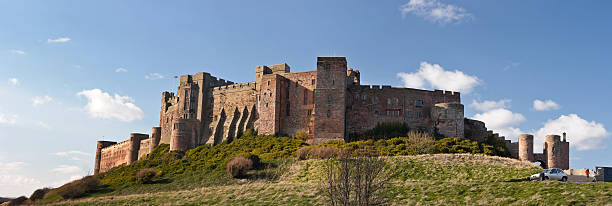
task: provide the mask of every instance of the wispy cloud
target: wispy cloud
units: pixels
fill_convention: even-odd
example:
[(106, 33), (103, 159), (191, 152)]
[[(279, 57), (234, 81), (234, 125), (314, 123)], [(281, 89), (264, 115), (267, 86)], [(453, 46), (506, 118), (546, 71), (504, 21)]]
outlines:
[(414, 88), (420, 88), (427, 89), (427, 87), (438, 89), (462, 92), (465, 93), (470, 93), (476, 86), (480, 84), (480, 80), (476, 76), (472, 76), (465, 74), (459, 70), (451, 71), (446, 70), (437, 64), (431, 64), (427, 62), (421, 62), (419, 70), (414, 73), (398, 73), (397, 75), (403, 82), (405, 87)]
[(450, 4), (442, 3), (436, 0), (410, 0), (409, 2), (399, 7), (401, 12), (404, 17), (408, 14), (412, 14), (417, 16), (422, 17), (429, 21), (443, 25), (450, 23), (458, 23), (463, 21), (472, 19), (473, 15), (469, 13), (463, 8)]
[(509, 99), (501, 99), (503, 100), (495, 101), (489, 101), (489, 100), (481, 102), (474, 100), (473, 101), (470, 106), (474, 108), (479, 111), (483, 111), (484, 112), (496, 109), (505, 108), (509, 108), (510, 106), (511, 100)]
[(114, 71), (118, 73), (123, 72), (128, 72), (128, 70), (124, 68), (120, 67), (121, 68), (118, 68)]
[(8, 84), (14, 86), (18, 85), (19, 84), (19, 80), (16, 78), (9, 78), (8, 80)]
[(164, 78), (164, 76), (158, 73), (152, 73), (145, 75), (145, 79), (153, 80), (160, 79)]
[(50, 170), (53, 172), (63, 173), (65, 174), (70, 173), (74, 173), (81, 172), (81, 168), (77, 167), (79, 166), (71, 165), (60, 165), (57, 167)]
[(89, 90), (84, 90), (76, 94), (79, 96), (84, 96), (88, 99), (88, 103), (84, 108), (87, 113), (92, 117), (105, 119), (114, 118), (126, 122), (130, 122), (137, 119), (142, 119), (144, 115), (143, 111), (138, 107), (134, 104), (132, 98), (128, 96), (122, 96), (115, 94), (114, 96), (99, 89), (93, 89)]
[(12, 125), (16, 123), (17, 121), (18, 116), (16, 115), (7, 115), (0, 113), (0, 124)]
[(44, 104), (52, 101), (53, 100), (50, 96), (44, 95), (46, 96), (37, 96), (32, 99), (32, 102), (33, 106), (36, 106)]
[(507, 65), (502, 69), (505, 71), (509, 70), (513, 68), (515, 68), (519, 66), (520, 66), (521, 63), (519, 62), (511, 62), (511, 63)]
[(541, 101), (543, 100), (536, 99), (533, 103), (533, 108), (538, 111), (545, 111), (556, 110), (560, 109), (560, 105), (555, 102), (551, 100), (547, 100)]
[(76, 155), (80, 155), (89, 156), (90, 154), (90, 153), (74, 150), (70, 151), (62, 152), (58, 152), (54, 153), (54, 155), (61, 156)]
[(67, 37), (62, 37), (60, 38), (52, 39), (48, 39), (47, 42), (50, 43), (64, 43), (70, 41), (71, 39)]
[(46, 129), (51, 129), (51, 126), (44, 122), (40, 121), (36, 123), (38, 126)]
[(12, 54), (25, 55), (26, 53), (26, 52), (22, 50), (12, 50), (10, 51)]

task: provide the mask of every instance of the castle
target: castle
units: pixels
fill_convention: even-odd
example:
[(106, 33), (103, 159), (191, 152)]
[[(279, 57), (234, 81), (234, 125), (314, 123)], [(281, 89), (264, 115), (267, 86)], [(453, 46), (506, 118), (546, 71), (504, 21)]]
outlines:
[(358, 134), (375, 127), (378, 123), (391, 122), (404, 122), (413, 130), (431, 133), (435, 132), (448, 137), (468, 138), (481, 141), (492, 135), (505, 141), (513, 157), (531, 161), (540, 161), (543, 165), (565, 168), (569, 166), (569, 145), (564, 139), (562, 143), (557, 136), (547, 136), (543, 154), (533, 154), (533, 136), (521, 136), (518, 143), (513, 143), (487, 130), (483, 122), (464, 118), (464, 107), (461, 103), (459, 92), (436, 90), (432, 91), (408, 88), (395, 88), (390, 86), (360, 85), (360, 70), (347, 69), (346, 57), (317, 57), (316, 70), (291, 73), (288, 64), (255, 67), (255, 81), (239, 84), (212, 76), (208, 73), (203, 72), (192, 75), (182, 75), (176, 94), (163, 91), (161, 99), (160, 126), (152, 128), (151, 135), (134, 133), (130, 134), (130, 139), (120, 143), (98, 140), (95, 161), (95, 175), (120, 165), (130, 164), (147, 155), (158, 145), (162, 143), (170, 145), (170, 150), (185, 150), (204, 144), (219, 144), (226, 140), (230, 140), (239, 136), (248, 129), (257, 130), (259, 134), (295, 136), (298, 131), (308, 132), (308, 143), (315, 144), (331, 140), (342, 140), (349, 134)]

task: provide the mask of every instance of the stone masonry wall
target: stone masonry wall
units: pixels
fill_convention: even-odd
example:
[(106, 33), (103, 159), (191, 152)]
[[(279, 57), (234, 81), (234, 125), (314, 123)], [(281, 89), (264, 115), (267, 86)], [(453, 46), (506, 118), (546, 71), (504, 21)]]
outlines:
[(376, 126), (376, 124), (384, 122), (406, 122), (411, 129), (426, 132), (432, 132), (433, 126), (431, 115), (432, 109), (436, 103), (456, 102), (460, 102), (460, 94), (456, 92), (429, 91), (409, 88), (395, 88), (388, 86), (382, 86), (374, 85), (372, 86), (364, 85), (358, 86), (349, 86), (347, 94), (347, 129), (348, 133), (361, 133)]
[(313, 134), (313, 121), (314, 119), (312, 115), (314, 107), (314, 92), (316, 84), (316, 71), (308, 71), (306, 72), (301, 72), (281, 74), (284, 77), (284, 81), (281, 86), (282, 89), (280, 98), (282, 102), (280, 109), (280, 118), (281, 116), (279, 133), (290, 136), (295, 136), (295, 133), (301, 130), (308, 131), (309, 134)]
[(257, 102), (256, 83), (253, 82), (216, 87), (212, 89), (213, 104), (213, 120), (209, 127), (204, 129), (210, 130), (210, 136), (205, 137), (206, 143), (213, 144), (219, 144), (224, 140), (234, 138), (240, 135), (245, 129), (254, 129), (254, 122), (257, 116), (255, 109), (255, 106)]

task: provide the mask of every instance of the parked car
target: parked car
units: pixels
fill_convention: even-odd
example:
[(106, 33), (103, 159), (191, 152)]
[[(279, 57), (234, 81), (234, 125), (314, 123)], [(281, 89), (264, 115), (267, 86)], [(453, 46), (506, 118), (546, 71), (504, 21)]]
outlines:
[(553, 168), (551, 169), (547, 169), (543, 170), (539, 173), (531, 175), (528, 179), (529, 180), (557, 180), (561, 181), (566, 182), (568, 178), (568, 175), (562, 170), (557, 168)]

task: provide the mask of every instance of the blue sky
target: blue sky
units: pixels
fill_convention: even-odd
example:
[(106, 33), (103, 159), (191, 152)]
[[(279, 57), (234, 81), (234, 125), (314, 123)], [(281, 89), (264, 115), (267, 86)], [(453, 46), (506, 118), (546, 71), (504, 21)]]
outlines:
[(609, 1), (495, 1), (400, 0), (396, 1), (178, 1), (0, 1), (0, 103), (0, 196), (30, 195), (34, 189), (45, 186), (55, 186), (92, 172), (96, 140), (124, 141), (131, 132), (150, 133), (151, 127), (159, 125), (160, 92), (175, 89), (177, 83), (173, 76), (204, 71), (235, 82), (253, 81), (255, 66), (287, 62), (294, 71), (314, 70), (317, 56), (347, 56), (349, 66), (362, 71), (362, 83), (461, 91), (466, 116), (483, 120), (489, 127), (515, 140), (519, 133), (536, 133), (536, 152), (540, 150), (544, 133), (567, 131), (571, 147), (570, 167), (577, 168), (612, 165), (609, 127), (612, 123), (608, 105), (612, 101), (611, 88), (612, 25)]

